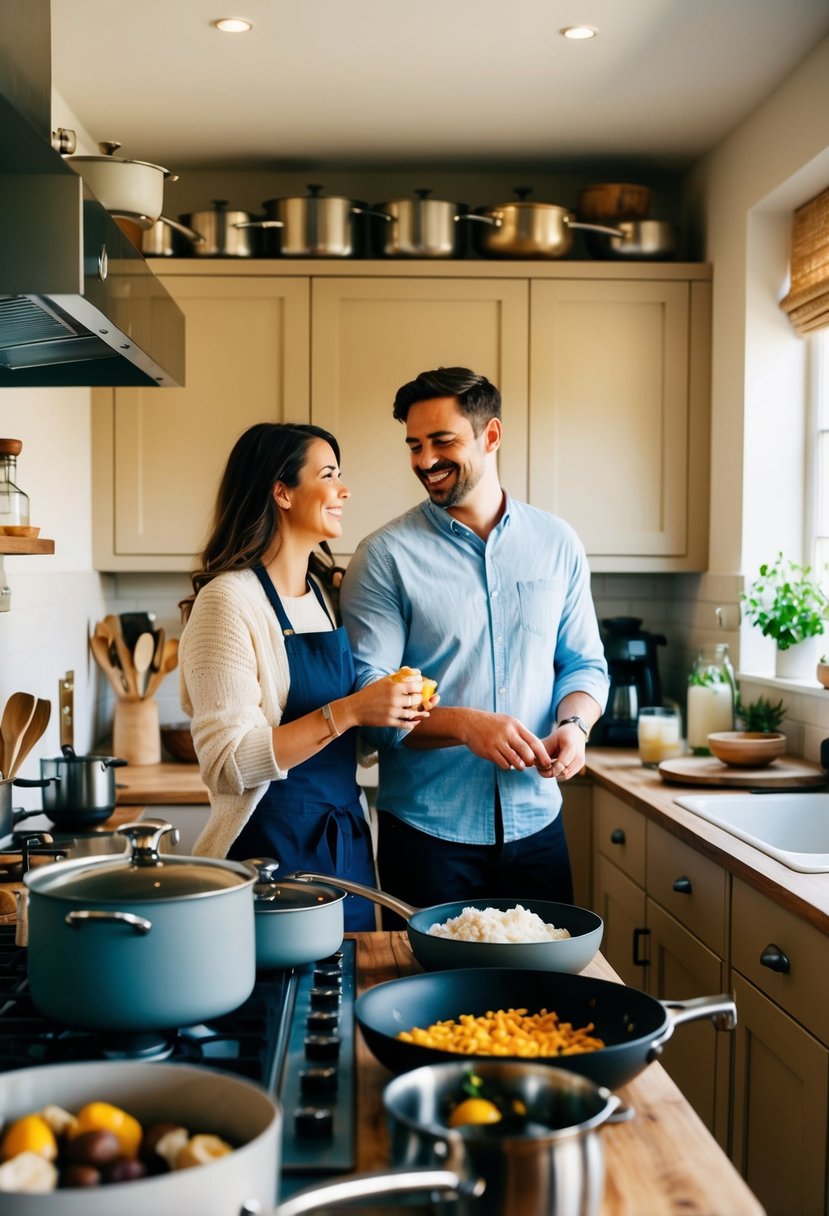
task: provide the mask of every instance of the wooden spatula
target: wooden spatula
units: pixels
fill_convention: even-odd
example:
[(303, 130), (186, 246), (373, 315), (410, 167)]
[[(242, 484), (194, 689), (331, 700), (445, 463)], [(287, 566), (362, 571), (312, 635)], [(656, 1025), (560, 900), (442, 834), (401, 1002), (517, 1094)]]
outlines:
[(42, 737), (49, 723), (51, 712), (51, 703), (48, 699), (37, 698), (31, 719), (22, 736), (17, 754), (10, 768), (8, 777), (13, 778), (36, 742)]
[(9, 697), (0, 720), (0, 742), (2, 746), (2, 759), (0, 769), (6, 777), (10, 773), (15, 764), (20, 744), (32, 717), (37, 699), (32, 693), (16, 692)]
[(136, 679), (137, 691), (140, 697), (144, 695), (146, 684), (145, 677), (153, 659), (155, 648), (155, 638), (151, 632), (144, 632), (137, 639), (134, 647), (132, 656)]

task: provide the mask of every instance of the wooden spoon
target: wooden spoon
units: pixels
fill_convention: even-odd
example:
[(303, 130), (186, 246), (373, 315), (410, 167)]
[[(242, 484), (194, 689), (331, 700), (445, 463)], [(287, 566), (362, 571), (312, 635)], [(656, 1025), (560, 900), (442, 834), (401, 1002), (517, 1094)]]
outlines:
[(151, 696), (159, 687), (167, 674), (177, 667), (179, 643), (177, 639), (168, 639), (164, 642), (159, 670), (150, 675), (145, 694), (146, 698)]
[(155, 638), (151, 632), (144, 632), (138, 638), (133, 649), (133, 663), (136, 675), (137, 690), (140, 696), (143, 696), (146, 686), (145, 676), (153, 659), (155, 648)]
[(117, 697), (127, 699), (136, 699), (129, 693), (123, 671), (113, 664), (113, 653), (117, 663), (117, 655), (114, 651), (114, 642), (110, 643), (102, 634), (96, 633), (90, 639), (89, 645), (96, 662), (107, 678)]
[(125, 691), (134, 695), (138, 695), (138, 690), (132, 656), (124, 641), (119, 617), (113, 614), (108, 614), (104, 619), (104, 623), (108, 628), (111, 634), (110, 655), (113, 666), (120, 669), (123, 674)]
[(0, 723), (0, 740), (2, 744), (2, 761), (0, 768), (4, 775), (8, 776), (14, 766), (22, 738), (28, 727), (35, 709), (36, 699), (32, 693), (16, 692), (8, 698)]
[(19, 749), (8, 774), (9, 780), (14, 777), (34, 745), (43, 735), (49, 723), (51, 712), (51, 703), (48, 699), (37, 698), (31, 719), (21, 739)]

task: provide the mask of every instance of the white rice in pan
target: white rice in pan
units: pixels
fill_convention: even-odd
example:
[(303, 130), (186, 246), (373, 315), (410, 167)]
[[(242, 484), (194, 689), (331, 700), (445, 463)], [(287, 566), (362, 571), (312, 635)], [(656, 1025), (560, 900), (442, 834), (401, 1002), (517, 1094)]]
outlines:
[(494, 943), (523, 943), (565, 939), (571, 936), (568, 930), (544, 922), (539, 915), (519, 905), (506, 911), (490, 907), (483, 909), (468, 906), (458, 915), (441, 924), (433, 924), (428, 931), (430, 935), (464, 941)]

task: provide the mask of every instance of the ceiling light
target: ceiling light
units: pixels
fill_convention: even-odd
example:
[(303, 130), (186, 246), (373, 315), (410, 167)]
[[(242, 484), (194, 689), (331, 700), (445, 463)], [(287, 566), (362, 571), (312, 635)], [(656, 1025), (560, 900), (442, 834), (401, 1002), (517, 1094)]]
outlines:
[(227, 17), (214, 20), (211, 24), (219, 31), (227, 33), (240, 33), (249, 32), (252, 28), (252, 22), (241, 18), (233, 18)]
[(573, 40), (583, 40), (590, 39), (598, 35), (598, 31), (595, 27), (585, 26), (570, 26), (562, 28), (559, 32), (564, 37)]

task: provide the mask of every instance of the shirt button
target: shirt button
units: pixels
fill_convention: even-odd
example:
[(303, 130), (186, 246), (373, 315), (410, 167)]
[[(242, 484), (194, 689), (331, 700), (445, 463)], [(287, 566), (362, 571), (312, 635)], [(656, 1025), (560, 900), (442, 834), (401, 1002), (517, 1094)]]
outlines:
[(499, 593), (497, 589), (494, 589), (491, 593), (491, 597), (493, 598), (497, 598)]
[(502, 687), (497, 691), (499, 691), (499, 695), (506, 695), (506, 688)]
[(501, 643), (502, 641), (502, 635), (497, 635), (496, 640), (496, 642)]

